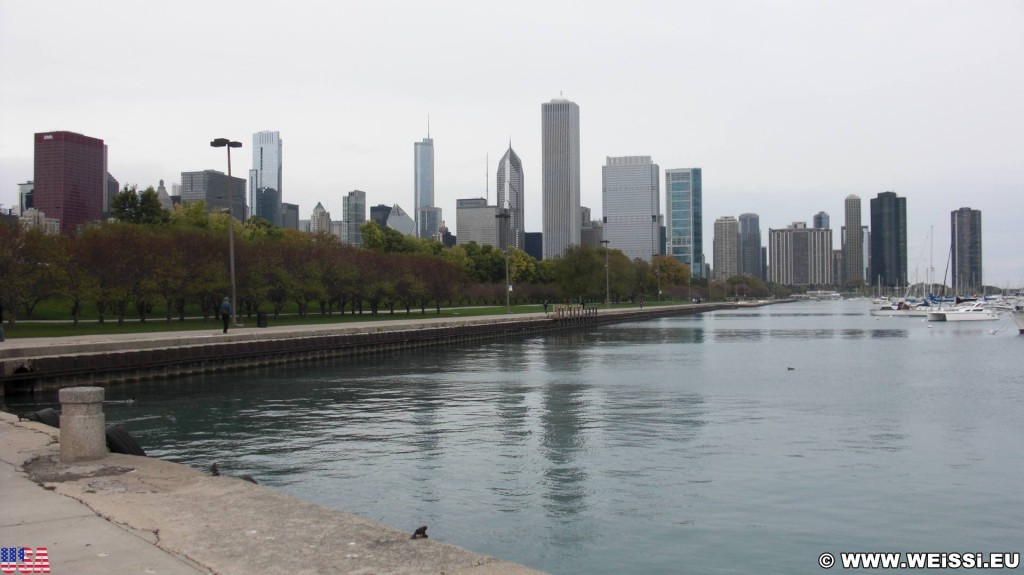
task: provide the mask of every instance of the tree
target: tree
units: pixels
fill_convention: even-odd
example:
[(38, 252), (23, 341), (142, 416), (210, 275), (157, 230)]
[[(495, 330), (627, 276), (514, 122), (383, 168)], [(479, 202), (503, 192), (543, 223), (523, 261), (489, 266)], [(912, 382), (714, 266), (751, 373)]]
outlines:
[(171, 215), (162, 206), (159, 201), (159, 197), (155, 189), (150, 186), (139, 195), (136, 184), (130, 185), (126, 184), (123, 189), (114, 196), (111, 201), (112, 216), (119, 221), (126, 223), (154, 225), (159, 224), (164, 224), (170, 221)]
[(573, 245), (569, 247), (561, 258), (557, 259), (554, 264), (554, 278), (564, 297), (582, 303), (588, 299), (597, 300), (604, 291), (605, 274), (604, 269), (604, 250), (599, 253), (594, 248)]

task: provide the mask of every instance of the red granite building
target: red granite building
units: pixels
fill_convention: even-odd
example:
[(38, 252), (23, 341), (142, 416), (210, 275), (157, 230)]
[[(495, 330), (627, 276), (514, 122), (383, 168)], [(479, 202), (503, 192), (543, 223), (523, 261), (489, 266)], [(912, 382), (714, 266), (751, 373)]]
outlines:
[(35, 208), (43, 212), (46, 217), (59, 219), (61, 232), (75, 231), (83, 223), (102, 219), (106, 182), (106, 152), (103, 140), (65, 131), (35, 133), (34, 180), (33, 202)]

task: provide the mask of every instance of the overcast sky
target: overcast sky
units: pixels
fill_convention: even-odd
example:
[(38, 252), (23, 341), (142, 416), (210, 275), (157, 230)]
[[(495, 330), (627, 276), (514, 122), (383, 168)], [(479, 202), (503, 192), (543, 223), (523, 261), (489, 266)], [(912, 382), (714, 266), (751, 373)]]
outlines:
[(340, 220), (343, 194), (356, 188), (367, 192), (367, 201), (413, 208), (413, 143), (426, 135), (428, 113), (435, 146), (436, 200), (449, 226), (455, 228), (455, 199), (495, 194), (495, 166), (510, 142), (524, 162), (527, 231), (541, 228), (541, 104), (562, 95), (580, 105), (582, 203), (601, 216), (601, 169), (606, 156), (647, 155), (664, 168), (703, 167), (705, 254), (711, 259), (713, 221), (720, 216), (759, 213), (764, 244), (769, 231), (828, 211), (838, 244), (845, 196), (859, 194), (869, 223), (869, 198), (889, 189), (908, 199), (909, 276), (923, 280), (931, 260), (941, 281), (948, 251), (950, 211), (966, 206), (983, 211), (985, 283), (1003, 286), (1024, 283), (1024, 1), (662, 1), (372, 2), (0, 1), (0, 204), (17, 206), (17, 183), (33, 178), (33, 133), (65, 129), (103, 139), (109, 147), (109, 170), (122, 183), (171, 186), (184, 170), (227, 169), (223, 149), (210, 149), (209, 140), (224, 136), (244, 143), (233, 157), (233, 173), (246, 178), (253, 132), (279, 130), (284, 143), (284, 202), (298, 203), (304, 220), (318, 200)]

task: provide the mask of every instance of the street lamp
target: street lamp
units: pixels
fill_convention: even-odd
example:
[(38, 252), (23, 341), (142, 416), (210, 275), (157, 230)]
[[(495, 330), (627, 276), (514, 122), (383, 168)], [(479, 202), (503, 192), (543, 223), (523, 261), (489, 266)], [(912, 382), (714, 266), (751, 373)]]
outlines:
[(499, 209), (495, 219), (504, 219), (504, 233), (500, 234), (501, 241), (504, 245), (505, 259), (505, 281), (506, 303), (507, 313), (511, 313), (510, 304), (510, 297), (511, 285), (509, 281), (509, 252), (511, 240), (509, 226), (511, 216), (509, 208)]
[(610, 299), (609, 280), (608, 245), (611, 240), (600, 240), (604, 247), (606, 263), (605, 261), (606, 275), (606, 308), (610, 308)]
[(233, 222), (234, 220), (232, 211), (233, 203), (233, 199), (231, 189), (232, 178), (231, 167), (231, 156), (230, 152), (231, 148), (238, 148), (242, 147), (242, 143), (224, 138), (218, 138), (210, 142), (211, 147), (226, 147), (227, 151), (228, 171), (227, 189), (228, 203), (229, 229), (229, 252), (232, 307), (233, 323), (237, 326), (241, 325), (237, 321), (238, 313), (238, 305), (236, 293)]

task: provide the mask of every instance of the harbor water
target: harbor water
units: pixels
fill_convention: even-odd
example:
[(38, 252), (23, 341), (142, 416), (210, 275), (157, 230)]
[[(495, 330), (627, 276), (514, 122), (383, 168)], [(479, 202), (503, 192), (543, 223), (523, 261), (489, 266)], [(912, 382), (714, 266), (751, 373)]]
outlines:
[[(919, 318), (873, 318), (865, 300), (784, 304), (604, 326), (578, 332), (274, 367), (257, 370), (120, 385), (107, 390), (108, 403), (107, 421), (120, 421), (150, 455), (206, 469), (215, 461), (225, 474), (251, 474), (263, 484), (301, 498), (408, 530), (428, 524), (430, 537), (553, 573), (819, 573), (818, 556), (826, 552), (1024, 552), (1024, 341), (1008, 317), (996, 322), (931, 325)], [(2, 397), (8, 412), (54, 406), (56, 396)]]

